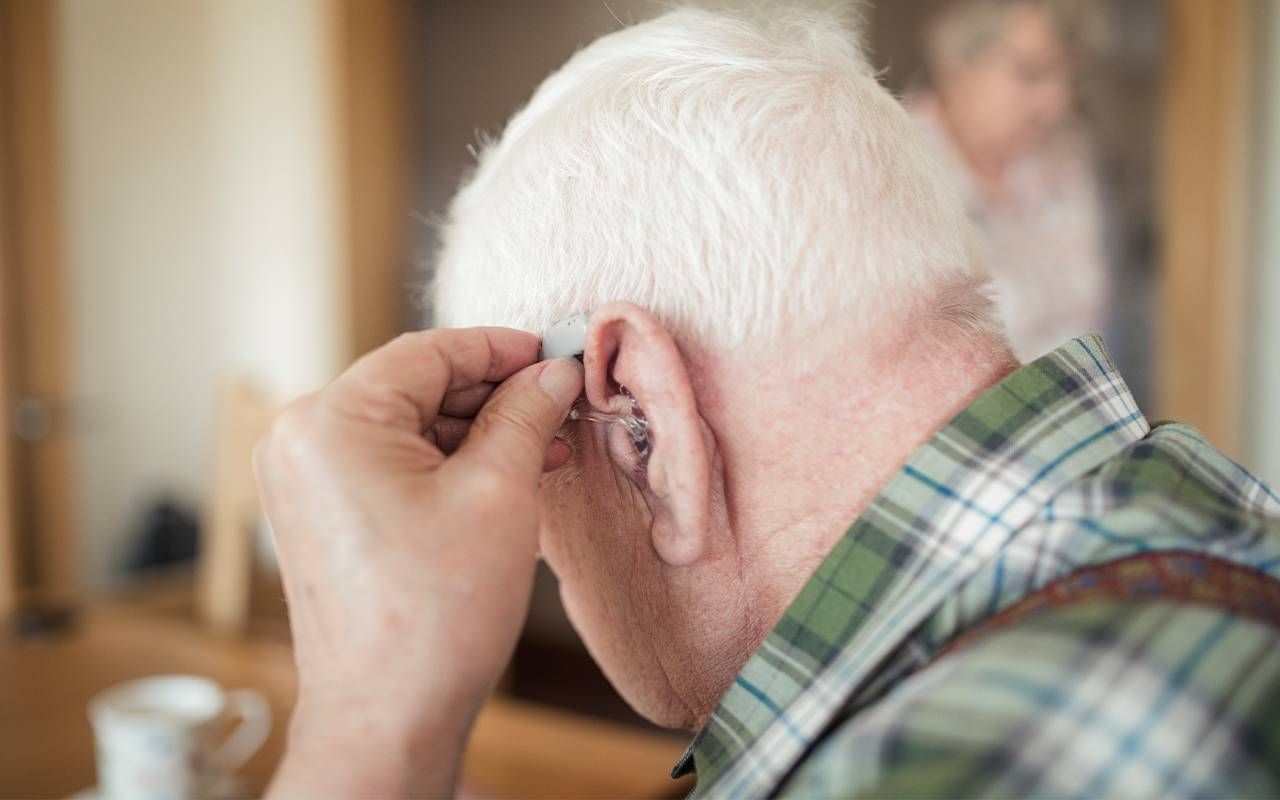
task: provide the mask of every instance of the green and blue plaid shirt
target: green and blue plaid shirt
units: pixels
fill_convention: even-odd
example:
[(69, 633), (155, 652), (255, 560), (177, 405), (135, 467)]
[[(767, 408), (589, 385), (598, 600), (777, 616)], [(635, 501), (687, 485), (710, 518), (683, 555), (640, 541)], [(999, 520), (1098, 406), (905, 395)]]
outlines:
[[(1098, 337), (1086, 336), (1022, 368), (985, 393), (920, 448), (848, 530), (734, 681), (674, 773), (698, 772), (694, 796), (1036, 796), (1041, 797), (1280, 796), (1280, 627), (1273, 578), (1280, 572), (1280, 498), (1184, 424), (1148, 425)], [(1041, 604), (1029, 615), (1017, 608), (1073, 580), (1074, 602)], [(1227, 604), (1212, 589), (1221, 583), (1234, 598)]]

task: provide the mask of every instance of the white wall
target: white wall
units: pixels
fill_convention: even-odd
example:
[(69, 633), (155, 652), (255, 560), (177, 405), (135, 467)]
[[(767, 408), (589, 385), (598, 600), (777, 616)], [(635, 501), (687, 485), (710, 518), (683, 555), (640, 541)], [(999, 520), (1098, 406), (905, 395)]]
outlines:
[(297, 0), (115, 0), (111, 3), (67, 1), (60, 3), (60, 84), (67, 261), (73, 329), (73, 394), (81, 422), (76, 483), (87, 579), (98, 587), (109, 583), (125, 556), (126, 538), (149, 502), (167, 491), (192, 504), (202, 499), (210, 472), (216, 391), (223, 379), (245, 374), (282, 398), (318, 386), (335, 372), (345, 333), (337, 327), (337, 278), (341, 255), (332, 12), (329, 1)]
[(1246, 449), (1244, 459), (1247, 466), (1280, 491), (1280, 11), (1274, 3), (1259, 3), (1258, 94), (1259, 123), (1255, 133), (1256, 158), (1258, 182), (1254, 224), (1257, 233), (1249, 292), (1251, 317), (1246, 336), (1250, 349), (1250, 358), (1246, 368)]
[(279, 395), (290, 396), (317, 388), (333, 376), (348, 337), (338, 295), (344, 245), (338, 108), (335, 15), (331, 3), (320, 0), (209, 0), (212, 68), (209, 102), (212, 135), (212, 254), (223, 279), (218, 334), (223, 339), (223, 367), (254, 376)]

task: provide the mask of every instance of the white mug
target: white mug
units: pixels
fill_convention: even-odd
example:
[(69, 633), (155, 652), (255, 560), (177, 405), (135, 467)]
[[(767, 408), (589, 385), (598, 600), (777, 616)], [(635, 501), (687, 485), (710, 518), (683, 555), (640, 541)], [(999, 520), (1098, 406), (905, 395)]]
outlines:
[[(226, 691), (209, 679), (191, 675), (161, 675), (127, 682), (105, 690), (90, 701), (89, 712), (97, 744), (98, 795), (103, 798), (147, 798), (169, 800), (222, 794), (231, 775), (264, 743), (271, 726), (270, 706), (259, 692), (248, 689)], [(225, 733), (233, 720), (239, 720), (234, 731)]]

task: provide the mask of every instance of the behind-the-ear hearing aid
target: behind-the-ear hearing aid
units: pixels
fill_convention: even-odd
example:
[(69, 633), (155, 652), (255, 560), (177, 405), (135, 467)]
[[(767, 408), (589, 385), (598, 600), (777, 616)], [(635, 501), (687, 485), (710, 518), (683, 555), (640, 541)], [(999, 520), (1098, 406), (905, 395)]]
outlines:
[(583, 357), (589, 317), (588, 313), (580, 313), (560, 320), (551, 325), (543, 335), (539, 355), (539, 361), (564, 357), (573, 357), (581, 361)]
[[(627, 409), (620, 413), (612, 413), (595, 410), (585, 403), (573, 406), (566, 419), (573, 421), (579, 420), (622, 425), (629, 434), (642, 461), (648, 457), (650, 446), (648, 423), (630, 391), (624, 386), (620, 386), (620, 392), (627, 403)], [(567, 357), (583, 360), (589, 313), (579, 313), (556, 322), (547, 329), (543, 336), (538, 360)]]

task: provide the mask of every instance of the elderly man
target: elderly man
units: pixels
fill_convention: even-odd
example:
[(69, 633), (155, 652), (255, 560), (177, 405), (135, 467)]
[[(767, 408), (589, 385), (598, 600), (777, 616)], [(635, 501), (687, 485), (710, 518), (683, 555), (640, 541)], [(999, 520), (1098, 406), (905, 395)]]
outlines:
[[(823, 795), (1242, 796), (1280, 793), (1280, 583), (1280, 503), (1272, 492), (1182, 424), (1148, 425), (1096, 336), (1079, 338), (1025, 367), (1016, 364), (993, 316), (962, 208), (944, 188), (907, 115), (877, 83), (849, 24), (833, 11), (770, 4), (762, 14), (682, 10), (600, 39), (548, 79), (489, 149), (451, 208), (434, 299), (445, 329), (407, 335), (366, 356), (330, 386), (286, 411), (255, 459), (290, 602), (301, 686), (286, 757), (272, 789), (279, 795), (448, 794), (470, 726), (515, 645), (539, 555), (559, 575), (565, 606), (596, 660), (634, 708), (660, 724), (699, 731), (677, 772), (696, 770), (698, 795)], [(576, 312), (589, 311), (582, 358), (537, 361), (537, 330)], [(642, 437), (602, 416), (561, 425), (573, 404), (644, 416)]]

